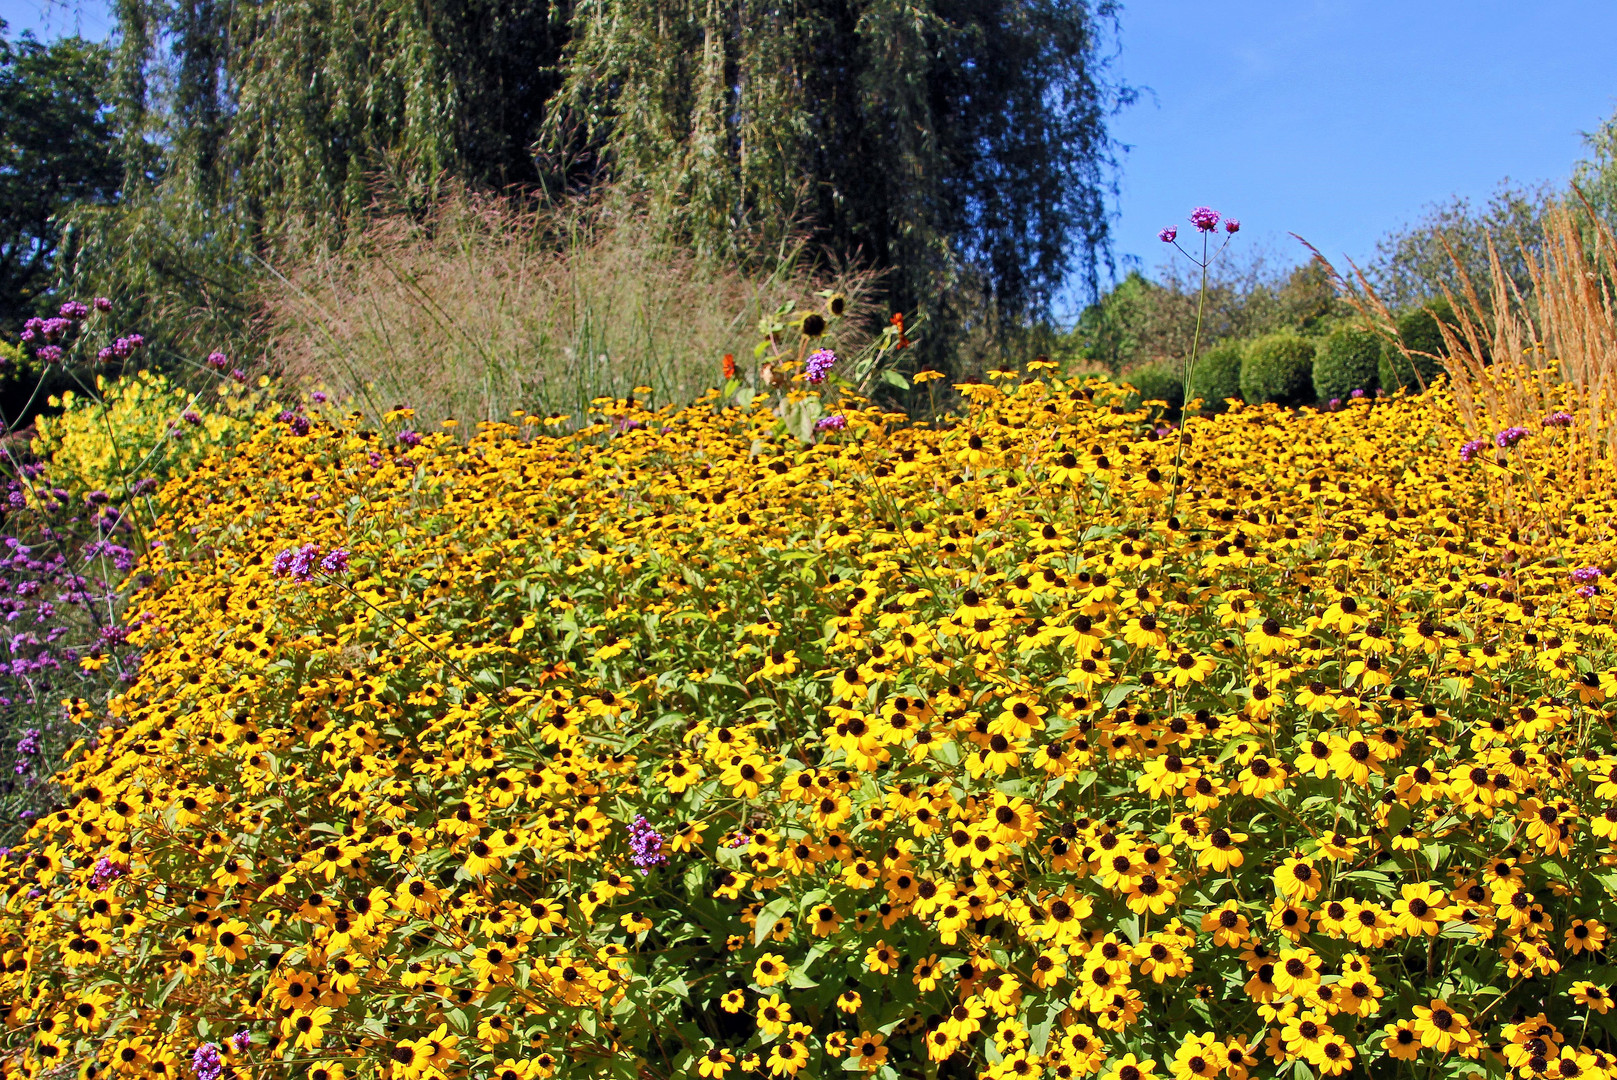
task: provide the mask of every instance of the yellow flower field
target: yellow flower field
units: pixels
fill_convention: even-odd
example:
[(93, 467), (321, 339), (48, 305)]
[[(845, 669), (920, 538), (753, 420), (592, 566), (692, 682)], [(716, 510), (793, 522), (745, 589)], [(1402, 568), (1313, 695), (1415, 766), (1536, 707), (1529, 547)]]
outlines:
[(1301, 414), (1248, 406), (1190, 424), (1184, 445), (1110, 384), (1062, 379), (1038, 363), (1031, 375), (966, 387), (968, 416), (932, 426), (862, 407), (811, 446), (777, 434), (773, 414), (711, 396), (681, 411), (603, 400), (591, 426), (571, 435), (530, 416), (465, 440), (317, 420), (304, 436), (278, 422), (169, 487), (150, 588), (134, 600), (145, 664), (63, 779), (71, 804), (42, 819), (7, 863), (0, 926), (0, 1054), (6, 1076), (495, 1078), (823, 1076), (1047, 1078), (1433, 1076), (1617, 1077), (1607, 926), (1617, 912), (1617, 748), (1612, 737), (1614, 496), (1585, 479), (1570, 429), (1550, 422), (1478, 448), (1443, 390)]

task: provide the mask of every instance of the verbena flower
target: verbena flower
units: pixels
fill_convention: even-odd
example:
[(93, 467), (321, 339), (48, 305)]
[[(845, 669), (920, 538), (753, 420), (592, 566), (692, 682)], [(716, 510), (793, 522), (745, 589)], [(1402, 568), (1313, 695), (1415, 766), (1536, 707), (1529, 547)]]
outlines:
[(219, 1048), (216, 1044), (209, 1042), (198, 1046), (192, 1056), (191, 1067), (196, 1080), (220, 1080), (223, 1073), (223, 1064)]
[(819, 349), (808, 356), (805, 368), (805, 378), (810, 383), (817, 384), (824, 381), (832, 367), (838, 362), (838, 358), (832, 350), (826, 349)]
[(669, 859), (664, 851), (665, 838), (652, 827), (648, 819), (642, 814), (636, 816), (630, 827), (630, 836), (631, 862), (644, 876), (650, 868), (666, 865)]

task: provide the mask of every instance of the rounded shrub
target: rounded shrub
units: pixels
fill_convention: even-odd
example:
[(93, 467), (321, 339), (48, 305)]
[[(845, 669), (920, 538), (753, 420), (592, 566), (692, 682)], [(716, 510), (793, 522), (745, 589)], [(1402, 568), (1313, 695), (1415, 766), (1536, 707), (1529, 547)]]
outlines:
[(1197, 359), (1191, 374), (1190, 385), (1190, 397), (1202, 399), (1204, 410), (1223, 411), (1225, 399), (1241, 397), (1240, 373), (1244, 350), (1242, 343), (1232, 341), (1218, 344)]
[(1439, 320), (1452, 326), (1458, 322), (1453, 309), (1446, 299), (1438, 299), (1403, 313), (1397, 320), (1396, 325), (1402, 348), (1390, 341), (1384, 341), (1377, 371), (1381, 388), (1390, 392), (1403, 388), (1418, 390), (1422, 385), (1429, 386), (1443, 370), (1440, 362), (1434, 358), (1448, 355), (1438, 324)]
[(1247, 345), (1241, 364), (1239, 384), (1242, 397), (1250, 403), (1258, 404), (1271, 402), (1286, 405), (1302, 404), (1312, 392), (1312, 372), (1315, 350), (1314, 344), (1292, 333), (1280, 332), (1257, 338)]
[(1133, 370), (1123, 376), (1125, 382), (1135, 387), (1140, 402), (1159, 400), (1166, 402), (1171, 409), (1181, 408), (1185, 400), (1182, 376), (1175, 366), (1164, 363), (1152, 363)]
[(1383, 339), (1368, 327), (1355, 323), (1343, 323), (1331, 331), (1320, 344), (1314, 360), (1312, 374), (1315, 393), (1319, 400), (1347, 399), (1355, 389), (1371, 393), (1378, 387)]

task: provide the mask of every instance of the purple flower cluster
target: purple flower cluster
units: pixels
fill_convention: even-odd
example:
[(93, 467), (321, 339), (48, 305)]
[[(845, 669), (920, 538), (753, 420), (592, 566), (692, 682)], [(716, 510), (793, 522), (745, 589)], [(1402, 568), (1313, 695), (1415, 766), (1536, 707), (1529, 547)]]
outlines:
[(1514, 426), (1495, 434), (1494, 443), (1503, 450), (1513, 447), (1530, 433), (1526, 427)]
[(40, 742), (41, 732), (36, 728), (28, 728), (23, 734), (16, 746), (16, 752), (21, 756), (14, 765), (13, 772), (17, 775), (25, 775), (33, 766), (32, 758), (37, 758), (41, 752), (41, 746)]
[(1570, 577), (1576, 584), (1587, 584), (1597, 581), (1603, 574), (1602, 570), (1595, 566), (1588, 566), (1571, 570)]
[(1200, 231), (1204, 233), (1211, 232), (1217, 227), (1221, 215), (1207, 206), (1201, 206), (1194, 209), (1189, 216), (1189, 220)]
[(847, 428), (847, 418), (841, 414), (835, 414), (830, 416), (823, 418), (816, 423), (816, 429), (820, 431), (839, 431)]
[(1545, 428), (1562, 428), (1569, 427), (1575, 418), (1571, 414), (1564, 411), (1556, 411), (1545, 419), (1544, 424)]
[(244, 1028), (235, 1033), (231, 1038), (232, 1045), (238, 1053), (246, 1051), (250, 1045), (251, 1039), (251, 1034), (249, 1030)]
[(346, 572), (349, 567), (349, 553), (342, 549), (335, 549), (322, 558), (320, 546), (311, 542), (294, 549), (286, 549), (276, 555), (272, 563), (272, 574), (277, 577), (286, 577), (299, 582), (309, 582), (314, 579), (316, 568), (321, 573), (330, 576)]
[(1168, 243), (1173, 243), (1177, 237), (1177, 226), (1171, 225), (1162, 229), (1158, 234), (1158, 238), (1161, 242)]
[(20, 336), (21, 341), (30, 344), (41, 344), (58, 342), (71, 330), (74, 324), (73, 320), (59, 316), (43, 319), (36, 317), (26, 320)]
[(209, 368), (218, 371), (224, 371), (229, 364), (227, 356), (224, 353), (215, 351), (209, 354), (206, 359), (206, 363)]
[(223, 1072), (223, 1065), (219, 1047), (212, 1042), (200, 1045), (194, 1053), (191, 1064), (193, 1073), (197, 1080), (220, 1080)]
[(109, 346), (104, 347), (97, 352), (97, 360), (103, 363), (108, 363), (115, 359), (120, 360), (126, 359), (145, 344), (143, 336), (139, 334), (132, 334), (125, 337), (119, 337)]
[(96, 891), (104, 890), (111, 883), (123, 877), (128, 873), (129, 867), (125, 864), (113, 862), (109, 857), (101, 857), (96, 864), (92, 873), (91, 884), (92, 889)]
[(407, 429), (398, 433), (396, 439), (398, 443), (407, 448), (413, 448), (419, 446), (422, 441), (422, 436), (416, 431)]
[(1470, 463), (1478, 453), (1487, 448), (1488, 443), (1484, 440), (1472, 440), (1464, 444), (1459, 451), (1459, 455), (1463, 463)]
[(639, 871), (642, 876), (646, 875), (649, 868), (666, 865), (669, 859), (664, 851), (665, 839), (662, 835), (653, 829), (648, 819), (643, 814), (636, 816), (630, 827), (629, 836), (632, 863)]
[(284, 410), (277, 417), (278, 422), (287, 424), (292, 434), (300, 437), (308, 435), (311, 428), (309, 420), (300, 413), (290, 410)]
[(825, 380), (831, 368), (838, 362), (838, 358), (834, 352), (828, 349), (820, 349), (811, 354), (807, 360), (805, 368), (805, 379), (812, 384), (819, 384)]

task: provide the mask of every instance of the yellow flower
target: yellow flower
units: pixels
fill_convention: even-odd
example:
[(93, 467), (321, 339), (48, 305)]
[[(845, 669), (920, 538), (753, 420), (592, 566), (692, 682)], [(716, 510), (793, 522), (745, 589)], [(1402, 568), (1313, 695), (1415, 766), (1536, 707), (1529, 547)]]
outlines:
[(765, 953), (756, 960), (752, 972), (754, 982), (761, 986), (768, 987), (778, 984), (789, 977), (792, 971), (781, 954)]
[(885, 1035), (863, 1031), (852, 1042), (849, 1049), (849, 1059), (858, 1063), (860, 1071), (873, 1072), (882, 1066), (888, 1055), (888, 1048), (884, 1045)]

